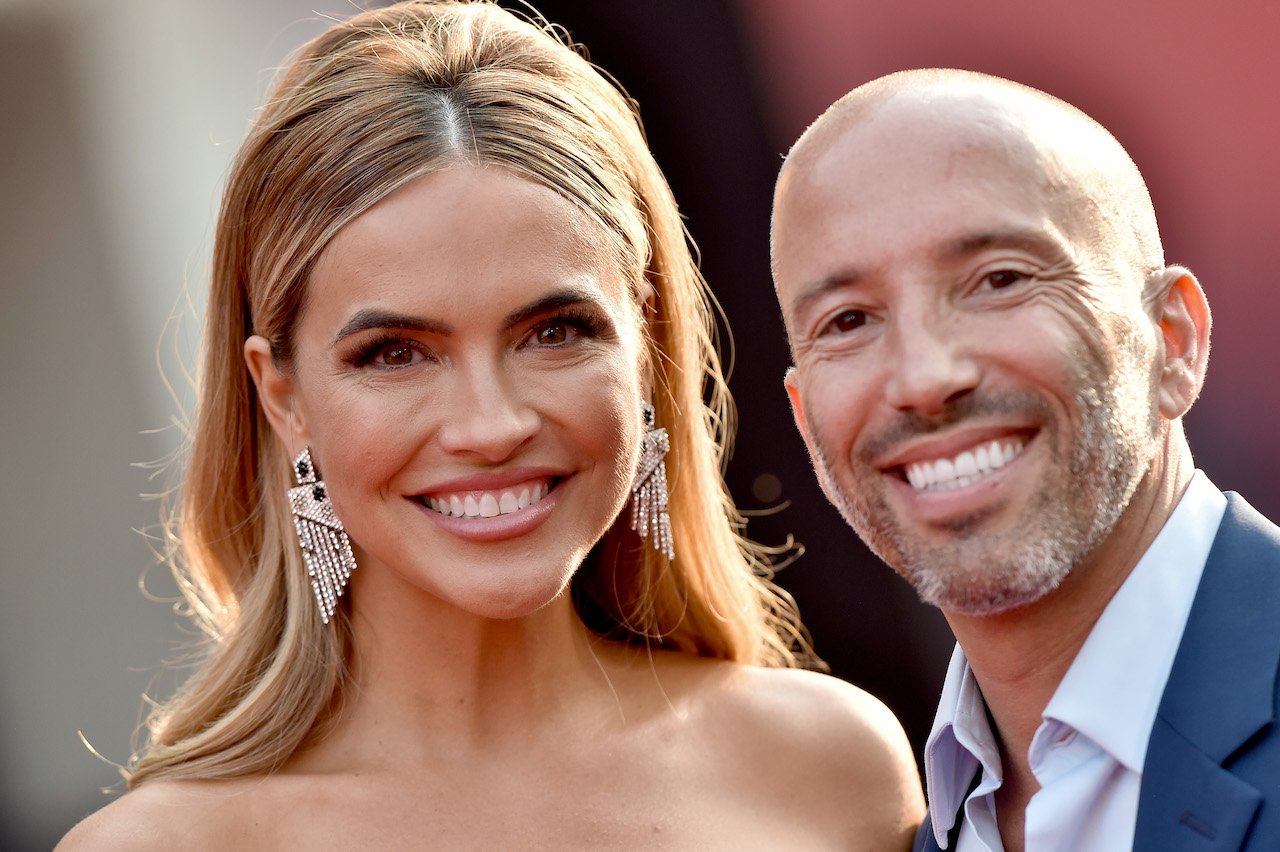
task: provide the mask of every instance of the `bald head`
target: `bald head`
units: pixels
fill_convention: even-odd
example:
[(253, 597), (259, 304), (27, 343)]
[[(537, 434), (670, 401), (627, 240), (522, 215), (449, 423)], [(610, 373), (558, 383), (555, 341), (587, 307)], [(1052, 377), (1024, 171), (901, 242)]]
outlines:
[(1133, 565), (1120, 525), (1122, 516), (1161, 517), (1163, 494), (1180, 494), (1190, 457), (1179, 421), (1198, 393), (1208, 353), (1209, 315), (1203, 294), (1189, 271), (1165, 266), (1149, 194), (1131, 158), (1106, 130), (1078, 110), (1035, 89), (974, 73), (932, 70), (899, 73), (860, 87), (833, 106), (797, 141), (780, 176), (774, 207), (773, 274), (795, 362), (785, 384), (824, 491), (873, 550), (915, 584), (922, 597), (952, 612), (978, 616), (1022, 606), (1053, 592), (1068, 574), (1088, 561)]
[(780, 175), (775, 213), (775, 238), (779, 208), (787, 194), (824, 179), (822, 167), (833, 159), (913, 155), (912, 147), (925, 143), (937, 157), (984, 149), (1047, 195), (1073, 236), (1107, 257), (1111, 271), (1139, 281), (1165, 264), (1151, 198), (1139, 171), (1125, 150), (1105, 128), (1076, 108), (1041, 91), (1007, 80), (974, 72), (946, 69), (900, 71), (859, 86), (832, 105), (808, 128), (789, 152)]

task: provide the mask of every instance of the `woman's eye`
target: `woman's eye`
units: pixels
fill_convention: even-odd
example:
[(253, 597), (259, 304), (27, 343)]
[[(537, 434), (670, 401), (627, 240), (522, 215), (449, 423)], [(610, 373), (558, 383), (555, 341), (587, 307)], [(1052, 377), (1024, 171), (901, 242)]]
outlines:
[(535, 332), (535, 339), (538, 345), (547, 346), (556, 346), (564, 344), (570, 340), (572, 332), (568, 325), (564, 323), (554, 322), (543, 326)]
[(411, 347), (400, 345), (394, 345), (383, 350), (379, 359), (384, 366), (405, 366), (411, 364), (413, 361), (415, 353)]
[(382, 343), (374, 342), (352, 357), (352, 365), (359, 367), (368, 366), (385, 369), (392, 369), (412, 366), (424, 358), (424, 354), (408, 342), (397, 341)]
[(576, 343), (584, 339), (600, 337), (606, 327), (600, 320), (592, 316), (584, 314), (580, 316), (563, 316), (550, 318), (538, 325), (534, 330), (532, 336), (533, 345), (541, 347), (558, 347)]

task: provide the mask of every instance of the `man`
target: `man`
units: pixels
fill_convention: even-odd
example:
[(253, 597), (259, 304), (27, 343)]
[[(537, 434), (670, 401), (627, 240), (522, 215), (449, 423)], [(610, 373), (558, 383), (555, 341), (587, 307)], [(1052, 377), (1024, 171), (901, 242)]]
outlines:
[(795, 362), (784, 383), (825, 493), (869, 546), (945, 615), (958, 640), (925, 756), (930, 815), (917, 838), (917, 849), (1280, 849), (1280, 731), (1275, 724), (1280, 652), (1280, 531), (1234, 494), (1224, 495), (1194, 468), (1181, 420), (1201, 390), (1209, 349), (1210, 313), (1199, 283), (1185, 268), (1166, 265), (1149, 195), (1135, 164), (1105, 129), (1070, 105), (1018, 84), (964, 71), (903, 72), (867, 84), (838, 101), (799, 139), (781, 170), (774, 207), (774, 273)]

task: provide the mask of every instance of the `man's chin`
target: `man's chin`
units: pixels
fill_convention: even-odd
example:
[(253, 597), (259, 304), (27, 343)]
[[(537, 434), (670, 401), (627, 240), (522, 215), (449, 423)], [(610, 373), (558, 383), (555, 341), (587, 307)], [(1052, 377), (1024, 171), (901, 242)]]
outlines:
[(985, 617), (1005, 614), (1036, 602), (1054, 590), (1052, 589), (1018, 590), (1001, 589), (988, 592), (977, 592), (971, 589), (957, 590), (951, 589), (938, 593), (916, 585), (917, 591), (922, 601), (938, 608), (945, 613), (975, 617)]
[[(922, 601), (939, 608), (945, 613), (972, 616), (989, 616), (1007, 613), (1037, 602), (1056, 590), (1071, 571), (1073, 561), (1058, 554), (1041, 553), (1005, 562), (956, 560), (941, 556), (917, 562), (897, 570), (914, 588)], [(956, 565), (967, 565), (963, 570), (956, 570)]]

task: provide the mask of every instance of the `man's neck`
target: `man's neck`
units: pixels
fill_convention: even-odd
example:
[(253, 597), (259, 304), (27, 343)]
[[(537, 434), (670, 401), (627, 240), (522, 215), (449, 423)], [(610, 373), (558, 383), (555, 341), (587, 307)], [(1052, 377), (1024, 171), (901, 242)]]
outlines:
[(1006, 850), (1022, 850), (1022, 817), (1027, 803), (1039, 786), (1030, 768), (1028, 754), (1032, 738), (1043, 719), (1043, 712), (1105, 608), (1137, 564), (1176, 507), (1194, 472), (1190, 454), (1180, 434), (1166, 436), (1167, 444), (1139, 486), (1114, 530), (1085, 562), (1076, 567), (1056, 590), (1035, 602), (1004, 613), (980, 616), (944, 613), (968, 661), (990, 713), (1001, 754), (1004, 781), (997, 797), (997, 816)]

